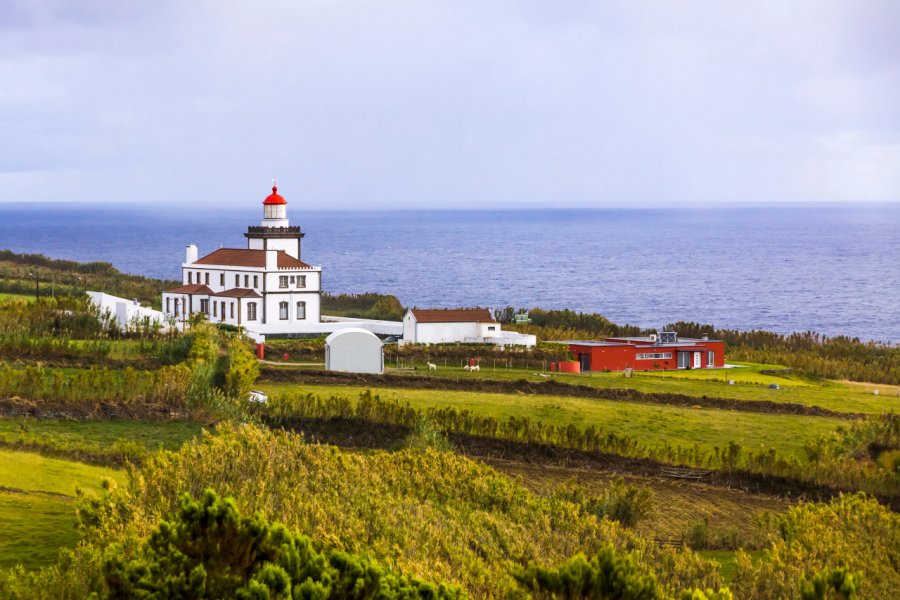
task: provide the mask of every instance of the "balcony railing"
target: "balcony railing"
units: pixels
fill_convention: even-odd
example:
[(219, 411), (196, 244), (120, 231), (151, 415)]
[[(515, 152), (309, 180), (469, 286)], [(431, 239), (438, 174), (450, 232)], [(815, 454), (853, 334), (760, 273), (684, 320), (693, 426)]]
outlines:
[(248, 229), (248, 233), (282, 233), (299, 234), (301, 230), (300, 226), (277, 227), (249, 226)]

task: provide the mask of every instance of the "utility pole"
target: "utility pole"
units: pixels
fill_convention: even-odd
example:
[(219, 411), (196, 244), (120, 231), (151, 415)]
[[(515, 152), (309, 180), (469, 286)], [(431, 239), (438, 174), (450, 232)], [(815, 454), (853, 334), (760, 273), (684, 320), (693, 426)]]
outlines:
[(38, 274), (35, 272), (29, 272), (29, 276), (30, 276), (34, 277), (35, 281), (35, 299), (37, 300), (39, 297), (39, 281)]

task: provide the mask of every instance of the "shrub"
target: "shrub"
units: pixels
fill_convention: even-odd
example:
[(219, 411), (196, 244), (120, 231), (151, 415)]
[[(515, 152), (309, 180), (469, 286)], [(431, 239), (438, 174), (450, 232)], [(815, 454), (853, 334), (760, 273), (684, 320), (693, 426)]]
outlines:
[(434, 586), (415, 579), (396, 575), (367, 560), (336, 551), (318, 552), (308, 537), (289, 532), (283, 525), (271, 525), (263, 516), (242, 517), (233, 498), (219, 499), (212, 490), (206, 490), (200, 500), (196, 501), (186, 494), (182, 496), (174, 520), (161, 522), (148, 538), (137, 557), (125, 561), (115, 557), (106, 561), (103, 596), (113, 599), (141, 598), (162, 600), (174, 597), (202, 599), (209, 598), (327, 598), (352, 599), (374, 598), (437, 599), (460, 597), (460, 590), (443, 585)]
[(80, 509), (90, 544), (100, 547), (119, 542), (124, 532), (132, 532), (140, 539), (146, 538), (159, 520), (177, 509), (176, 499), (186, 492), (198, 497), (207, 487), (216, 486), (221, 494), (234, 497), (241, 512), (257, 513), (321, 542), (322, 547), (371, 557), (385, 567), (418, 578), (434, 579), (460, 586), (474, 597), (505, 597), (517, 588), (510, 571), (517, 565), (557, 563), (579, 551), (595, 552), (605, 544), (642, 549), (644, 562), (665, 589), (679, 589), (690, 585), (718, 586), (717, 567), (695, 555), (653, 545), (607, 520), (599, 521), (571, 502), (534, 495), (516, 482), (486, 466), (451, 453), (432, 450), (360, 453), (341, 452), (331, 447), (305, 444), (300, 436), (279, 432), (269, 432), (247, 425), (237, 428), (222, 424), (220, 434), (185, 444), (178, 453), (161, 452), (149, 458), (140, 472), (133, 473), (126, 488), (113, 490), (101, 500), (85, 500)]
[(625, 483), (624, 479), (616, 478), (598, 495), (591, 495), (585, 494), (584, 489), (575, 483), (565, 486), (556, 492), (556, 496), (580, 505), (588, 513), (600, 518), (607, 518), (628, 527), (634, 527), (652, 512), (653, 504), (653, 492), (646, 486), (638, 486)]
[[(838, 580), (847, 583), (846, 595), (850, 586), (863, 598), (891, 598), (900, 587), (900, 557), (896, 551), (900, 546), (900, 515), (862, 494), (839, 497), (828, 503), (800, 504), (775, 520), (770, 536), (770, 547), (765, 557), (754, 563), (744, 552), (738, 551), (738, 566), (732, 586), (740, 598), (754, 599), (800, 596), (802, 581), (810, 580), (806, 585), (829, 587), (820, 581), (834, 582)], [(816, 597), (841, 598), (833, 589), (825, 596)], [(847, 575), (836, 575), (836, 568)]]
[(228, 343), (228, 353), (227, 357), (228, 363), (227, 370), (225, 374), (225, 392), (227, 396), (245, 401), (254, 384), (259, 374), (259, 365), (255, 356), (248, 348), (245, 342), (238, 338), (232, 338)]
[(406, 438), (403, 445), (405, 448), (422, 450), (428, 448), (438, 451), (453, 451), (454, 447), (449, 441), (444, 433), (429, 419), (423, 416), (419, 416), (416, 420), (414, 428)]

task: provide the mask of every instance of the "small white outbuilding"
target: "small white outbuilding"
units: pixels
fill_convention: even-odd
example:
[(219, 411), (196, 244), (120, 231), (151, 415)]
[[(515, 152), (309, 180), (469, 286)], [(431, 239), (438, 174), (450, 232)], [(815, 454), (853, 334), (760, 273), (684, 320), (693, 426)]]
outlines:
[(383, 374), (384, 367), (383, 343), (376, 335), (366, 329), (349, 327), (331, 333), (325, 340), (325, 365), (327, 370), (357, 373)]

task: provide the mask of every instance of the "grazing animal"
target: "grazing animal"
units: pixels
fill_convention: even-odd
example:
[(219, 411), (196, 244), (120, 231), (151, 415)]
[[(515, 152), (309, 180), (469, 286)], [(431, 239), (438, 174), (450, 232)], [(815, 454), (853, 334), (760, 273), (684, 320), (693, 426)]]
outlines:
[(427, 365), (429, 371), (436, 371), (437, 366), (436, 365), (436, 364), (428, 362)]
[(475, 372), (480, 372), (480, 367), (479, 365), (475, 365), (470, 368), (470, 371)]
[(465, 366), (464, 364), (463, 370), (468, 371), (470, 371), (470, 368), (468, 364), (466, 364)]

